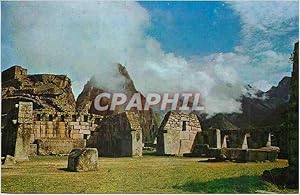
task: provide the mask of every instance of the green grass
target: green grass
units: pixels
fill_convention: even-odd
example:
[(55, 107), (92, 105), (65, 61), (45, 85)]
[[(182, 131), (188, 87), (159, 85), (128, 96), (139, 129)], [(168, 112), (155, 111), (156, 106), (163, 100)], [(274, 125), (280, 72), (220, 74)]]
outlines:
[(143, 156), (145, 157), (125, 158), (99, 158), (100, 169), (96, 172), (69, 172), (65, 171), (67, 164), (67, 157), (36, 157), (27, 162), (20, 163), (10, 168), (2, 168), (2, 192), (11, 193), (78, 193), (181, 193), (199, 193), (203, 192), (220, 193), (235, 193), (239, 192), (248, 193), (253, 193), (259, 190), (278, 192), (291, 192), (285, 189), (280, 189), (269, 183), (261, 181), (259, 177), (265, 170), (287, 166), (287, 161), (281, 159), (277, 162), (259, 163), (241, 163), (223, 162), (217, 163), (199, 162), (200, 158), (161, 157), (153, 156)]

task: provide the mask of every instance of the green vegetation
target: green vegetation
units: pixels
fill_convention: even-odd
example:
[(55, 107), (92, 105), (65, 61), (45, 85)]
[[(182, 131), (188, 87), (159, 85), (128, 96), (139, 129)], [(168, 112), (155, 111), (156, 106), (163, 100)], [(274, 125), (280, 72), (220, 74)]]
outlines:
[(80, 172), (76, 173), (66, 171), (67, 161), (67, 157), (56, 157), (36, 157), (27, 162), (20, 163), (10, 168), (2, 168), (2, 192), (11, 193), (16, 193), (20, 192), (25, 193), (62, 193), (66, 192), (73, 193), (164, 193), (184, 193), (219, 192), (217, 193), (238, 192), (251, 193), (263, 191), (288, 192), (286, 189), (279, 189), (272, 184), (261, 181), (259, 177), (265, 170), (287, 166), (287, 161), (281, 159), (277, 162), (259, 163), (243, 163), (223, 162), (217, 163), (199, 162), (200, 158), (161, 157), (153, 156), (148, 156), (132, 158), (99, 158), (100, 169), (96, 172)]

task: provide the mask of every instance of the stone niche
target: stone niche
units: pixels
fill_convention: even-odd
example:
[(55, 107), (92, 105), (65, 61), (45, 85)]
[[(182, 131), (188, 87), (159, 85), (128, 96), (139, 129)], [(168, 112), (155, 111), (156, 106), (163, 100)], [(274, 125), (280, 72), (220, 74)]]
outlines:
[(166, 114), (162, 123), (158, 131), (157, 150), (158, 154), (163, 155), (176, 155), (181, 156), (186, 153), (190, 153), (193, 147), (196, 136), (198, 132), (201, 132), (201, 128), (200, 121), (196, 114), (190, 114), (178, 112), (173, 112), (171, 111)]
[(137, 114), (133, 112), (124, 112), (119, 114), (113, 115), (103, 118), (99, 125), (96, 129), (91, 135), (91, 136), (87, 141), (87, 147), (94, 147), (98, 149), (100, 157), (101, 156), (123, 157), (128, 156), (142, 156), (142, 129), (139, 122), (139, 118)]

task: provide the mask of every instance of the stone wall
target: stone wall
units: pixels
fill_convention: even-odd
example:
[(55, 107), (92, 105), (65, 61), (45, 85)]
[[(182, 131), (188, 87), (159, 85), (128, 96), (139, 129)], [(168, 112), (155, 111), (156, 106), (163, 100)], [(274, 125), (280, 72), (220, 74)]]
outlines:
[[(9, 155), (13, 156), (17, 159), (24, 160), (28, 159), (28, 155), (36, 153), (40, 155), (59, 154), (67, 154), (74, 148), (80, 148), (85, 147), (86, 141), (101, 121), (103, 117), (99, 115), (90, 114), (73, 112), (54, 112), (47, 110), (33, 110), (33, 102), (25, 102), (19, 101), (8, 113), (2, 113), (2, 155)], [(30, 144), (37, 144), (32, 148)], [(37, 151), (33, 151), (35, 147)]]
[(192, 149), (197, 133), (201, 131), (200, 122), (197, 115), (177, 112), (168, 112), (165, 116), (163, 121), (158, 131), (157, 150), (158, 154), (165, 155), (177, 155), (181, 156), (185, 153), (190, 153)]
[(21, 67), (21, 66), (16, 65), (2, 72), (2, 82), (9, 81), (7, 80), (16, 79), (23, 78), (27, 76), (27, 69)]
[(48, 155), (65, 154), (69, 154), (73, 148), (83, 148), (85, 143), (85, 140), (83, 139), (79, 139), (75, 140), (71, 139), (49, 138), (44, 138), (46, 139), (40, 139), (35, 142), (36, 144), (36, 151), (33, 151), (38, 155)]
[(56, 112), (38, 111), (34, 111), (33, 131), (31, 135), (31, 143), (38, 139), (53, 138), (69, 139), (70, 138), (75, 140), (78, 139), (88, 139), (91, 134), (99, 124), (103, 117), (99, 115), (79, 113), (73, 112)]
[(142, 129), (139, 122), (139, 118), (137, 114), (133, 112), (126, 112), (114, 115), (103, 118), (100, 124), (92, 134), (90, 138), (87, 141), (87, 147), (93, 147), (97, 148), (100, 156), (112, 156), (116, 157), (131, 156), (142, 156)]

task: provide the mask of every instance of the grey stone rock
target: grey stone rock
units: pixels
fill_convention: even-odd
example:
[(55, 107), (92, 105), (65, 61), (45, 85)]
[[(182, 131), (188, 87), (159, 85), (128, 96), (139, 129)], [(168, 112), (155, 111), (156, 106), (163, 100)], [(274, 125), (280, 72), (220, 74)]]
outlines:
[(67, 169), (70, 171), (79, 172), (90, 171), (94, 171), (98, 170), (98, 150), (95, 148), (85, 148), (83, 149), (73, 149), (70, 153), (68, 159), (68, 165)]

